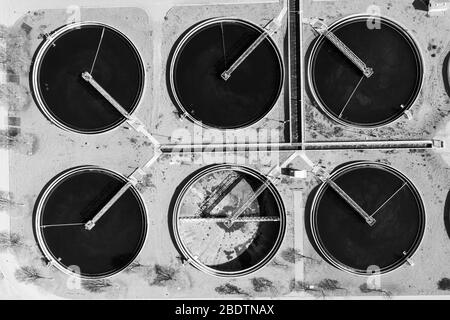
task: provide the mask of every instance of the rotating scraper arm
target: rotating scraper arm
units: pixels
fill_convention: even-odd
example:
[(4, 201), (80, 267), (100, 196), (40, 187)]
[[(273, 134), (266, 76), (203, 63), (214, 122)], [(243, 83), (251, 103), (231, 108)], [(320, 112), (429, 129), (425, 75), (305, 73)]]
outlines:
[(239, 56), (233, 64), (226, 70), (220, 75), (226, 82), (230, 78), (232, 74), (240, 65), (267, 37), (271, 36), (280, 28), (282, 24), (282, 20), (285, 15), (287, 11), (287, 7), (285, 6), (277, 17), (270, 22), (264, 29), (264, 30), (258, 38), (245, 50), (243, 54)]
[(362, 208), (338, 185), (332, 180), (327, 172), (323, 169), (314, 164), (306, 155), (305, 153), (301, 153), (300, 156), (308, 166), (312, 168), (312, 171), (316, 178), (317, 178), (324, 183), (328, 184), (331, 188), (349, 204), (366, 222), (368, 225), (373, 226), (377, 221), (371, 216)]
[(142, 167), (138, 168), (128, 177), (128, 181), (126, 183), (97, 213), (91, 220), (84, 224), (86, 230), (92, 230), (96, 224), (108, 211), (122, 196), (129, 189), (137, 184), (142, 178), (146, 174), (146, 170), (157, 161), (161, 154), (162, 154), (160, 144), (146, 129), (143, 123), (138, 119), (130, 114), (98, 83), (89, 72), (85, 71), (81, 76), (87, 82), (101, 95), (120, 113), (135, 130), (145, 135), (151, 142), (154, 148), (154, 156)]
[(82, 73), (82, 78), (87, 82), (101, 95), (119, 112), (121, 113), (123, 117), (127, 119), (127, 121), (131, 127), (133, 127), (136, 131), (141, 133), (147, 137), (155, 147), (159, 147), (160, 143), (150, 134), (143, 123), (139, 119), (134, 116), (129, 114), (120, 104), (120, 103), (115, 100), (93, 77), (89, 72), (86, 71)]
[(325, 37), (355, 65), (359, 69), (360, 69), (367, 78), (370, 78), (374, 73), (373, 69), (367, 66), (355, 53), (336, 36), (333, 32), (329, 30), (327, 25), (324, 22), (317, 18), (313, 18), (309, 22), (312, 28), (319, 34)]
[(155, 149), (155, 153), (151, 159), (143, 166), (136, 169), (128, 178), (127, 182), (98, 212), (95, 216), (84, 225), (86, 230), (92, 230), (96, 224), (108, 211), (122, 196), (125, 192), (133, 186), (136, 186), (139, 181), (146, 175), (146, 171), (157, 161), (162, 153), (159, 149)]
[(266, 189), (270, 187), (272, 180), (276, 180), (281, 173), (281, 169), (287, 166), (296, 159), (300, 152), (297, 151), (292, 154), (283, 164), (275, 166), (267, 175), (268, 179), (261, 185), (247, 201), (229, 217), (227, 221), (223, 224), (229, 229), (249, 207)]

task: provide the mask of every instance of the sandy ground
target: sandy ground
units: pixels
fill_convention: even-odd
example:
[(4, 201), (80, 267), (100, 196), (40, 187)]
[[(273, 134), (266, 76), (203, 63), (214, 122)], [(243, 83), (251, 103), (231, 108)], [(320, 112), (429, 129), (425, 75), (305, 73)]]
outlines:
[[(281, 249), (270, 264), (252, 275), (237, 279), (222, 279), (206, 275), (181, 261), (170, 237), (168, 222), (170, 203), (177, 187), (185, 177), (203, 166), (200, 155), (174, 162), (175, 157), (164, 156), (153, 166), (140, 190), (148, 209), (149, 231), (146, 245), (135, 263), (123, 273), (105, 281), (77, 281), (46, 264), (33, 236), (32, 214), (35, 201), (45, 183), (62, 170), (78, 165), (93, 164), (105, 167), (127, 175), (150, 158), (152, 151), (148, 142), (138, 134), (122, 126), (109, 133), (90, 137), (62, 131), (45, 119), (33, 102), (21, 114), (22, 130), (37, 137), (38, 142), (32, 156), (15, 150), (10, 153), (9, 189), (20, 204), (9, 210), (10, 231), (16, 241), (0, 247), (0, 298), (61, 298), (84, 299), (109, 298), (165, 298), (278, 297), (307, 298), (373, 296), (384, 298), (388, 296), (444, 295), (446, 286), (437, 286), (440, 280), (450, 276), (447, 271), (450, 249), (444, 223), (444, 205), (449, 188), (447, 151), (351, 151), (311, 152), (309, 157), (330, 169), (352, 160), (373, 160), (390, 164), (407, 175), (421, 191), (427, 212), (427, 231), (421, 247), (413, 258), (415, 267), (405, 266), (381, 278), (382, 291), (366, 291), (362, 286), (368, 278), (349, 275), (333, 268), (317, 254), (305, 232), (302, 207), (316, 183), (313, 179), (293, 180), (286, 178), (278, 188), (286, 207), (288, 228)], [(193, 126), (176, 118), (165, 84), (165, 69), (168, 52), (184, 30), (202, 18), (230, 15), (245, 18), (263, 26), (279, 9), (279, 3), (237, 4), (227, 1), (228, 5), (174, 6), (175, 1), (155, 2), (135, 0), (129, 3), (137, 8), (81, 9), (82, 20), (97, 20), (113, 25), (129, 36), (140, 50), (147, 67), (146, 93), (137, 114), (162, 142), (168, 141), (173, 130), (183, 128), (193, 133)], [(427, 64), (426, 84), (417, 106), (414, 121), (401, 122), (375, 133), (381, 138), (431, 138), (437, 135), (446, 139), (445, 125), (449, 99), (442, 84), (442, 68), (445, 55), (449, 48), (449, 40), (445, 38), (449, 30), (449, 18), (427, 18), (424, 11), (414, 10), (410, 1), (375, 1), (394, 18), (411, 27), (422, 46)], [(32, 4), (35, 8), (17, 6), (12, 17), (4, 18), (17, 26), (24, 20), (33, 28), (29, 37), (30, 55), (40, 43), (39, 34), (50, 31), (65, 23), (68, 14), (62, 0), (55, 9), (52, 1)], [(359, 0), (335, 2), (305, 1), (305, 16), (324, 16), (330, 21), (347, 14), (366, 11), (367, 6)], [(362, 134), (345, 132), (340, 137), (332, 136), (330, 132), (336, 126), (328, 120), (309, 102), (307, 106), (308, 140), (362, 139)], [(251, 166), (264, 173), (273, 165), (289, 155), (284, 153), (279, 156), (260, 158)], [(282, 97), (268, 117), (284, 119), (284, 101)], [(256, 127), (278, 127), (279, 123), (264, 119)], [(250, 156), (243, 154), (237, 158), (232, 155), (223, 160), (232, 164)], [(280, 49), (284, 50), (284, 33), (275, 36)], [(435, 57), (425, 50), (430, 42), (436, 43)], [(312, 34), (305, 33), (305, 48), (312, 39)], [(292, 166), (300, 169), (305, 166), (299, 159)], [(110, 1), (112, 7), (120, 7), (120, 1)], [(21, 77), (21, 83), (27, 84), (27, 73)], [(13, 2), (5, 1), (11, 8)], [(434, 41), (428, 38), (433, 33)], [(80, 5), (89, 3), (81, 0)]]

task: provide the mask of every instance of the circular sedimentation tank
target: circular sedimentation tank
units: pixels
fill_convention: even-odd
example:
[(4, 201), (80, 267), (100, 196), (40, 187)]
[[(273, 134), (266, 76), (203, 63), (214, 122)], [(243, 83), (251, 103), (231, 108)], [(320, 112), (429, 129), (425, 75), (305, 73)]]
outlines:
[[(214, 165), (200, 170), (193, 174), (182, 187), (177, 195), (173, 211), (172, 224), (173, 232), (177, 247), (188, 261), (198, 269), (211, 275), (222, 277), (238, 277), (247, 275), (260, 269), (270, 261), (279, 249), (285, 233), (285, 212), (281, 197), (272, 183), (259, 173), (246, 167), (231, 165)], [(239, 211), (243, 213), (231, 225), (227, 225), (230, 216)]]
[(34, 58), (32, 70), (31, 85), (36, 103), (45, 116), (60, 128), (83, 134), (94, 134), (108, 131), (118, 126), (126, 120), (117, 110), (88, 83), (82, 79), (81, 74), (86, 71), (91, 73), (94, 79), (130, 114), (137, 108), (144, 91), (145, 71), (141, 56), (131, 40), (118, 30), (105, 24), (94, 22), (84, 22), (65, 26), (48, 35), (38, 50)]
[(398, 119), (413, 106), (422, 88), (424, 67), (423, 60), (419, 46), (407, 30), (392, 20), (385, 17), (376, 17), (365, 15), (357, 15), (344, 18), (330, 25), (329, 29), (369, 67), (373, 68), (374, 74), (367, 79), (356, 66), (324, 36), (320, 36), (315, 42), (310, 52), (308, 67), (308, 77), (309, 87), (316, 102), (325, 114), (340, 124), (364, 128), (370, 128), (384, 126)]
[(284, 76), (284, 69), (282, 57), (274, 41), (269, 36), (245, 59), (226, 82), (220, 75), (234, 63), (251, 44), (264, 32), (262, 28), (245, 20), (233, 18), (214, 18), (201, 23), (193, 27), (183, 36), (174, 49), (169, 70), (170, 89), (175, 103), (180, 112), (192, 121), (205, 127), (224, 129), (235, 129), (249, 126), (259, 121), (273, 108), (279, 97), (283, 86)]
[(362, 208), (377, 221), (371, 226), (342, 198), (326, 183), (322, 184), (315, 195), (311, 208), (310, 223), (313, 239), (321, 255), (334, 266), (342, 270), (359, 275), (370, 275), (374, 272), (387, 273), (399, 267), (409, 260), (417, 249), (423, 237), (425, 226), (425, 212), (422, 200), (417, 190), (411, 181), (404, 175), (395, 169), (387, 165), (373, 162), (357, 162), (340, 167), (331, 174), (330, 179), (340, 187)]
[(35, 206), (34, 227), (35, 234), (39, 245), (46, 258), (54, 265), (63, 272), (83, 278), (92, 279), (106, 278), (116, 274), (126, 268), (139, 254), (145, 242), (147, 234), (147, 219), (145, 206), (137, 190), (133, 187), (127, 190), (96, 224), (93, 229), (87, 230), (84, 224), (92, 218), (127, 182), (126, 178), (119, 174), (109, 170), (93, 166), (83, 166), (70, 169), (58, 175), (49, 182), (42, 191)]

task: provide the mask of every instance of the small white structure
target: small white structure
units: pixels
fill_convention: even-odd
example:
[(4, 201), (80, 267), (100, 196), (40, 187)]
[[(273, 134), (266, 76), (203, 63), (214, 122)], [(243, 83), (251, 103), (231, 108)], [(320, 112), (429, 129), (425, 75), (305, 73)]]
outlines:
[(428, 15), (433, 16), (444, 15), (446, 11), (450, 10), (450, 0), (429, 0), (428, 9)]
[(292, 177), (296, 179), (306, 179), (308, 174), (307, 170), (300, 170), (289, 168), (283, 168), (282, 170), (282, 174), (287, 176)]

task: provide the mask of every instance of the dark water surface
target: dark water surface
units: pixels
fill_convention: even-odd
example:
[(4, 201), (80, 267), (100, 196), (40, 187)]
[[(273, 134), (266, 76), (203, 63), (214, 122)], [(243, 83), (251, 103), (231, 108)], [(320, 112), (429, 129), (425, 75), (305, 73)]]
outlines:
[(179, 99), (183, 107), (192, 117), (206, 125), (223, 129), (240, 127), (252, 124), (266, 115), (271, 109), (278, 99), (283, 81), (283, 70), (278, 51), (271, 40), (265, 39), (225, 82), (221, 77), (221, 73), (231, 66), (235, 61), (260, 35), (260, 31), (237, 20), (233, 21), (226, 20), (222, 22), (215, 22), (202, 28), (191, 36), (186, 42), (176, 58), (173, 77), (174, 77), (175, 94)]
[(137, 107), (143, 90), (144, 78), (144, 71), (141, 60), (136, 50), (129, 40), (117, 32), (108, 27), (89, 25), (63, 33), (46, 52), (40, 65), (38, 73), (39, 89), (47, 110), (58, 122), (75, 131), (86, 133), (96, 133), (111, 129), (124, 121), (122, 115), (88, 83), (81, 78), (82, 72), (86, 71), (90, 72), (101, 37), (103, 28), (105, 28), (104, 34), (92, 74), (95, 80), (130, 113)]
[(324, 106), (333, 116), (347, 123), (360, 126), (375, 126), (389, 123), (401, 116), (403, 112), (402, 105), (408, 108), (412, 106), (418, 94), (421, 85), (423, 74), (422, 61), (414, 43), (404, 31), (392, 25), (389, 21), (381, 20), (381, 29), (367, 29), (367, 19), (361, 18), (355, 21), (346, 22), (332, 29), (338, 38), (344, 43), (370, 67), (374, 68), (374, 74), (369, 78), (364, 77), (359, 87), (348, 103), (341, 117), (339, 116), (362, 76), (362, 72), (357, 68), (328, 40), (321, 39), (317, 52), (313, 52), (312, 69), (312, 75), (313, 89)]
[[(83, 276), (97, 277), (113, 274), (121, 270), (131, 263), (139, 252), (145, 239), (147, 226), (145, 209), (139, 197), (135, 191), (129, 189), (107, 212), (97, 223), (95, 227), (89, 231), (82, 226), (58, 227), (41, 228), (47, 250), (65, 267), (78, 265)], [(100, 170), (85, 169), (72, 174), (61, 181), (48, 197), (43, 208), (40, 225), (60, 224), (88, 222), (126, 182), (107, 171)]]
[(403, 263), (405, 259), (403, 252), (410, 254), (415, 251), (417, 243), (422, 237), (425, 217), (420, 201), (414, 191), (414, 187), (408, 183), (401, 188), (405, 181), (392, 173), (378, 167), (358, 167), (339, 175), (334, 181), (345, 191), (370, 215), (398, 190), (401, 190), (373, 217), (377, 220), (374, 226), (369, 226), (331, 187), (326, 187), (320, 196), (320, 201), (316, 209), (315, 224), (321, 247), (338, 263), (349, 269), (363, 273), (371, 266), (378, 266), (381, 271), (387, 271)]

